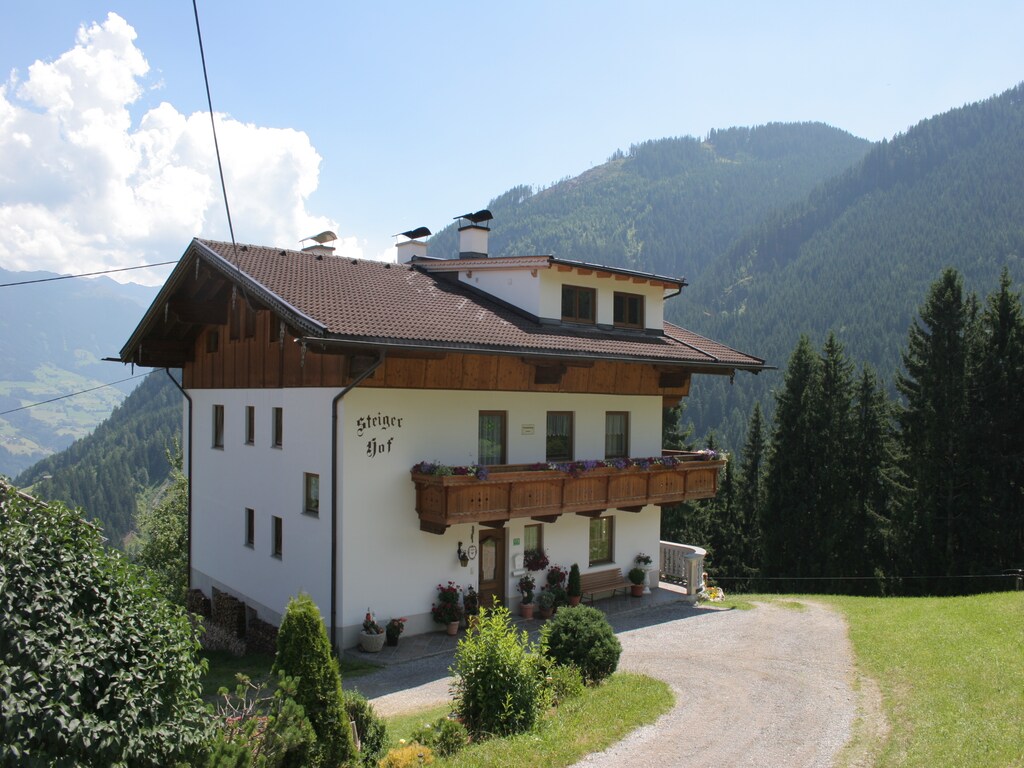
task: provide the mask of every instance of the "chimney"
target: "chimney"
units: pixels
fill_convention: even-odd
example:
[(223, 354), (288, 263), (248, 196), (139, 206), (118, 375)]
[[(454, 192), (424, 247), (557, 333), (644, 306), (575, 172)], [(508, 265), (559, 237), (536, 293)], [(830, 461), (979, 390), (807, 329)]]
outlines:
[(488, 254), (488, 244), (489, 228), (486, 222), (490, 221), (493, 217), (489, 210), (485, 209), (473, 213), (465, 214), (454, 218), (459, 219), (459, 259), (487, 258)]
[(400, 235), (410, 239), (396, 244), (397, 254), (397, 262), (400, 264), (407, 264), (417, 258), (425, 258), (427, 254), (427, 243), (418, 238), (427, 237), (431, 235), (430, 230), (426, 227), (420, 227), (415, 229), (400, 233), (396, 237)]
[(326, 243), (337, 241), (337, 235), (331, 231), (325, 231), (316, 235), (305, 238), (299, 242), (304, 242), (308, 240), (314, 241), (314, 245), (304, 246), (301, 252), (314, 254), (321, 258), (325, 256), (332, 256), (336, 248), (326, 245)]

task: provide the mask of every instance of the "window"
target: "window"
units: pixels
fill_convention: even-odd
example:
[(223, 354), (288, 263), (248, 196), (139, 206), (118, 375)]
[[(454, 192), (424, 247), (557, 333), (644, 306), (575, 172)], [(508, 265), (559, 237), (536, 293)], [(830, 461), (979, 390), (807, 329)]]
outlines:
[(595, 323), (596, 291), (593, 289), (567, 285), (562, 285), (562, 320), (566, 321), (586, 323)]
[(246, 422), (245, 443), (251, 445), (255, 442), (255, 406), (246, 406)]
[(272, 516), (272, 551), (271, 553), (273, 557), (281, 558), (283, 551), (283, 522), (281, 517), (276, 516)]
[(219, 347), (219, 331), (215, 329), (210, 329), (206, 335), (206, 349), (207, 353), (214, 353), (218, 351)]
[(628, 438), (629, 424), (629, 412), (606, 412), (605, 439), (605, 458), (624, 458), (629, 456), (629, 442)]
[(308, 514), (315, 515), (319, 515), (319, 475), (312, 473), (304, 473), (304, 512)]
[(542, 524), (529, 524), (524, 527), (524, 535), (523, 539), (524, 545), (524, 553), (532, 550), (543, 551), (543, 528)]
[(282, 447), (283, 443), (283, 408), (278, 407), (274, 407), (272, 412), (273, 416), (273, 425), (272, 446), (276, 448)]
[(573, 457), (573, 412), (548, 412), (546, 428), (546, 461), (571, 461)]
[(644, 328), (644, 297), (640, 295), (615, 292), (613, 299), (613, 322), (615, 326), (631, 328)]
[(591, 519), (589, 529), (589, 566), (613, 562), (613, 544), (614, 518), (609, 516)]
[(495, 411), (480, 411), (479, 416), (478, 438), (479, 454), (478, 463), (482, 465), (494, 465), (506, 463), (506, 413)]
[(252, 548), (254, 547), (255, 531), (255, 513), (253, 508), (245, 508), (245, 546)]
[(216, 403), (213, 407), (213, 447), (219, 449), (223, 449), (224, 445), (224, 406)]

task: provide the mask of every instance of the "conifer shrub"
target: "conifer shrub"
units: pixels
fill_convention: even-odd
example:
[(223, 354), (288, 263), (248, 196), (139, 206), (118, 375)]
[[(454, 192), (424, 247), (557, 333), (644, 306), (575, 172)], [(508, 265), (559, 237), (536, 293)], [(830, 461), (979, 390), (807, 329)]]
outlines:
[(21, 494), (0, 481), (0, 765), (150, 765), (201, 764), (212, 724), (201, 697), (204, 664), (199, 660), (196, 633), (183, 610), (157, 595), (144, 573), (118, 552), (104, 546), (99, 528), (59, 503), (44, 504)]
[(370, 768), (376, 768), (385, 753), (388, 740), (388, 736), (386, 722), (378, 716), (373, 707), (365, 697), (357, 691), (344, 689), (343, 694), (346, 713), (350, 721), (354, 722), (360, 740), (359, 763)]
[(429, 747), (434, 753), (442, 757), (447, 757), (455, 755), (465, 747), (469, 738), (468, 730), (459, 722), (448, 717), (441, 717), (431, 723), (426, 723), (412, 733), (411, 740)]
[(597, 609), (587, 606), (577, 606), (561, 609), (552, 620), (545, 625), (545, 640), (548, 656), (558, 664), (577, 666), (586, 683), (594, 684), (611, 675), (617, 667), (621, 651), (621, 646), (604, 614)]
[(530, 641), (526, 631), (517, 631), (511, 622), (508, 609), (502, 606), (481, 610), (477, 633), (469, 633), (459, 642), (452, 671), (455, 675), (453, 711), (475, 738), (493, 735), (504, 736), (529, 730), (535, 725), (547, 705), (548, 697), (544, 679), (545, 661), (540, 646)]
[(566, 590), (568, 597), (582, 597), (581, 575), (579, 567), (577, 563), (573, 563), (570, 569)]
[(357, 758), (342, 696), (340, 671), (331, 651), (329, 640), (318, 608), (308, 595), (301, 594), (290, 600), (278, 631), (277, 650), (273, 671), (298, 678), (295, 699), (303, 707), (317, 737), (317, 747), (309, 765), (325, 768), (333, 768)]

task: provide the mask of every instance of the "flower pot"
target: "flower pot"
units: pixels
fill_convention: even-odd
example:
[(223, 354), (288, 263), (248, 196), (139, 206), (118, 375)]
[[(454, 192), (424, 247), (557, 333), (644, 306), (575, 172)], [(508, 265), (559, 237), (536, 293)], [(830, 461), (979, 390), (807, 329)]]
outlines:
[(361, 632), (359, 640), (360, 647), (364, 652), (375, 653), (380, 652), (384, 644), (386, 638), (384, 633), (373, 633)]
[(530, 620), (534, 619), (534, 609), (535, 607), (533, 603), (522, 603), (520, 606), (520, 613), (522, 618)]
[(540, 614), (540, 618), (546, 620), (551, 618), (553, 614), (553, 608), (540, 608), (539, 610)]
[(581, 595), (575, 596), (569, 596), (568, 601), (569, 606), (574, 607), (579, 605), (581, 601)]
[(386, 636), (386, 645), (390, 647), (394, 647), (398, 645), (399, 637), (397, 636), (391, 637), (393, 636)]
[(448, 635), (453, 636), (457, 635), (459, 627), (459, 621), (448, 622), (446, 631)]
[(643, 593), (644, 585), (642, 584), (631, 584), (631, 595), (634, 597), (642, 597)]

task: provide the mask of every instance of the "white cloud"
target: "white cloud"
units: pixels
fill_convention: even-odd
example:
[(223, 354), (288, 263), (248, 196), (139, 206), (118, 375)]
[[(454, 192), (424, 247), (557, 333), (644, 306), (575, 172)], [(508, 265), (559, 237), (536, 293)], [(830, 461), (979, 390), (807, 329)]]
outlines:
[[(61, 272), (84, 272), (176, 259), (194, 235), (225, 239), (229, 236), (208, 113), (182, 114), (166, 101), (146, 112), (134, 127), (128, 108), (141, 96), (149, 64), (134, 43), (136, 32), (124, 19), (111, 12), (103, 23), (80, 28), (75, 47), (52, 62), (35, 61), (22, 83), (14, 72), (0, 88), (0, 264), (11, 270), (43, 269)], [(217, 127), (235, 233), (239, 241), (295, 247), (300, 237), (337, 227), (330, 219), (309, 213), (305, 202), (318, 186), (320, 157), (304, 132), (248, 125), (218, 114)], [(362, 250), (354, 237), (344, 237), (335, 244), (341, 255), (362, 257)], [(147, 270), (128, 273), (126, 279), (159, 283), (162, 275)]]

